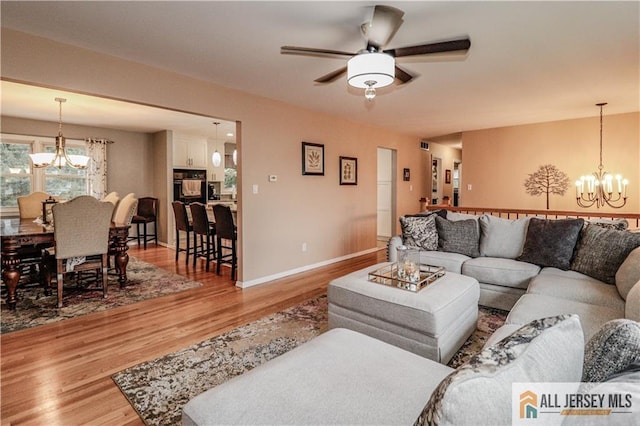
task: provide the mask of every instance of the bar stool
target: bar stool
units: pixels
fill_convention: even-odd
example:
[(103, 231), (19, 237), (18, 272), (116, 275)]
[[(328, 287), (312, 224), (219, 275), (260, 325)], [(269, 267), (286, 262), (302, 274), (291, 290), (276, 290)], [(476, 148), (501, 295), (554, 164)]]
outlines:
[[(144, 249), (147, 250), (147, 241), (154, 241), (157, 246), (157, 235), (158, 199), (154, 197), (143, 197), (138, 200), (137, 212), (132, 219), (132, 224), (136, 224), (137, 234), (137, 242), (140, 246), (141, 235), (140, 226), (143, 225), (143, 233)], [(154, 227), (154, 231), (153, 234), (148, 234), (147, 227), (148, 223), (153, 223)]]
[(206, 207), (203, 203), (196, 202), (189, 204), (192, 218), (192, 224), (194, 235), (194, 254), (193, 265), (195, 266), (198, 257), (204, 257), (206, 261), (206, 271), (208, 272), (210, 268), (210, 262), (214, 261), (216, 257), (216, 248), (215, 241), (216, 227), (215, 223), (209, 221), (207, 213)]
[[(189, 255), (195, 252), (191, 246), (191, 235), (193, 231), (193, 227), (189, 220), (186, 207), (184, 203), (180, 201), (174, 201), (172, 204), (175, 219), (176, 237), (176, 251), (175, 260), (177, 263), (180, 251), (184, 251), (186, 255), (186, 263), (188, 266)], [(186, 242), (187, 246), (186, 249), (180, 249), (180, 231), (186, 232)]]
[[(229, 206), (218, 204), (213, 206), (216, 229), (217, 247), (217, 258), (216, 273), (220, 276), (220, 267), (223, 262), (231, 265), (231, 276), (232, 280), (236, 280), (237, 258), (237, 229), (233, 219), (233, 215)], [(223, 249), (231, 252), (223, 255)], [(223, 240), (227, 241), (226, 245), (223, 244)]]

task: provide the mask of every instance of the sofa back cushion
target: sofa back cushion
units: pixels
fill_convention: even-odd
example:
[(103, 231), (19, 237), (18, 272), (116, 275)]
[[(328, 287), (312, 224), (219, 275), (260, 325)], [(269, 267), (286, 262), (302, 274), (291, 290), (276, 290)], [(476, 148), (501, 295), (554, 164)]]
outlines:
[(480, 243), (479, 247), (481, 256), (494, 257), (513, 259), (519, 256), (522, 252), (527, 232), (529, 218), (524, 218), (513, 220), (501, 218), (495, 216), (484, 214), (479, 218), (480, 232)]
[(574, 258), (571, 264), (571, 269), (592, 277), (609, 284), (615, 284), (616, 273), (631, 251), (640, 246), (640, 234), (592, 225), (588, 225), (582, 230)]
[(582, 329), (577, 315), (562, 315), (533, 321), (522, 327), (510, 336), (483, 350), (444, 379), (434, 391), (415, 424), (450, 424), (454, 425), (473, 424), (511, 424), (512, 383), (521, 382), (576, 382), (576, 388), (581, 378), (584, 352), (584, 339)]
[(584, 223), (584, 219), (562, 219), (554, 220), (531, 218), (528, 225), (526, 238), (522, 253), (517, 260), (535, 264), (542, 267), (555, 267), (564, 270), (568, 270), (571, 265), (571, 261), (577, 241)]

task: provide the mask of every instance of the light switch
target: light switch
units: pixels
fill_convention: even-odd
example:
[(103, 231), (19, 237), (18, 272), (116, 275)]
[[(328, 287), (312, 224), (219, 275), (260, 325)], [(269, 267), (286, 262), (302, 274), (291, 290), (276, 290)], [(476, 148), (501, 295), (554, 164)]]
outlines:
[(253, 186), (253, 194), (258, 194), (259, 190), (258, 186), (259, 185), (255, 184)]
[(268, 178), (269, 182), (277, 182), (277, 175), (269, 175)]
[(468, 184), (467, 186), (467, 190), (470, 191), (472, 190), (472, 184)]

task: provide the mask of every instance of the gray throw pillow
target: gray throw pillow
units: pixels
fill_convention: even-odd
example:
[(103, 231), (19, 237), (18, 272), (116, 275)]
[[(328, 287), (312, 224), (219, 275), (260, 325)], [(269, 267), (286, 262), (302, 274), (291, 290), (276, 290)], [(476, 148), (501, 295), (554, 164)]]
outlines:
[(615, 275), (615, 284), (621, 297), (626, 301), (627, 300), (627, 296), (636, 283), (640, 281), (640, 246), (630, 252), (618, 269)]
[(424, 250), (438, 250), (438, 235), (435, 222), (436, 214), (431, 214), (427, 216), (420, 216), (400, 217), (400, 221), (403, 235), (403, 244), (412, 247), (417, 247)]
[(441, 251), (463, 254), (470, 257), (477, 257), (480, 255), (479, 250), (479, 235), (478, 224), (476, 220), (472, 219), (456, 221), (452, 221), (436, 216), (436, 224), (438, 236), (438, 250)]
[(439, 424), (458, 425), (484, 424), (491, 425), (511, 424), (511, 406), (512, 384), (520, 382), (579, 382), (582, 372), (582, 363), (584, 352), (584, 339), (581, 325), (577, 315), (561, 315), (553, 317), (535, 320), (517, 330), (510, 336), (483, 350), (446, 377), (432, 393), (429, 400), (414, 425), (435, 425)]
[(615, 284), (615, 277), (616, 273), (631, 251), (640, 246), (640, 234), (623, 231), (588, 224), (582, 231), (576, 250), (575, 256), (571, 265), (571, 269), (610, 284)]
[(525, 242), (522, 254), (516, 259), (543, 267), (553, 267), (568, 271), (571, 265), (571, 261), (577, 241), (584, 223), (584, 219), (562, 219), (554, 220), (531, 218), (529, 222)]
[(480, 230), (480, 254), (483, 256), (514, 259), (522, 253), (523, 247), (525, 240), (529, 218), (523, 218), (514, 220), (501, 218), (494, 216), (485, 214), (479, 218)]
[(640, 323), (625, 319), (618, 319), (607, 322), (589, 341), (585, 347), (585, 351), (582, 382), (602, 382), (625, 370), (631, 365), (640, 362)]

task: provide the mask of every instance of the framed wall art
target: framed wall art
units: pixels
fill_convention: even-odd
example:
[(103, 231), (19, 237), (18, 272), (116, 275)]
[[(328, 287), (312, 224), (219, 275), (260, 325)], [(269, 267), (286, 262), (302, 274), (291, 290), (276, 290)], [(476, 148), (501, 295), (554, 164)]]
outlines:
[(324, 145), (306, 142), (302, 142), (302, 175), (324, 175)]
[(357, 158), (340, 156), (340, 185), (357, 185)]
[(410, 181), (410, 169), (408, 168), (404, 168), (403, 171), (403, 181)]
[(446, 169), (445, 172), (445, 182), (446, 184), (450, 184), (451, 182), (451, 171), (450, 169)]

